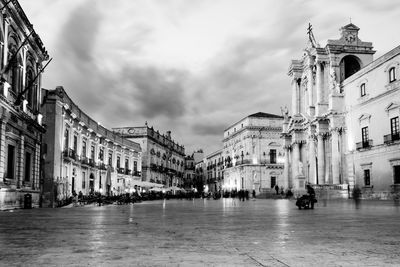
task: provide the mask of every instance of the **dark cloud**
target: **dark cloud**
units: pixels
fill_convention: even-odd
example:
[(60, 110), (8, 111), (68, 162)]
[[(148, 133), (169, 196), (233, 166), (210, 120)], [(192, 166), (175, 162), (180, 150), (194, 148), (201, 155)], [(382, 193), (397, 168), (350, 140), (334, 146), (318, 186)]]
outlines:
[(223, 132), (227, 125), (226, 124), (226, 123), (217, 124), (208, 122), (195, 122), (192, 126), (192, 128), (193, 134), (201, 136), (207, 135), (211, 135), (220, 137), (223, 136)]
[(137, 105), (136, 112), (149, 119), (161, 116), (173, 119), (181, 117), (184, 113), (186, 109), (185, 105), (186, 103), (184, 96), (184, 85), (188, 75), (182, 71), (167, 69), (163, 69), (149, 66), (141, 68), (137, 67), (131, 67), (124, 70), (121, 79), (125, 80), (125, 91), (130, 97), (131, 104)]

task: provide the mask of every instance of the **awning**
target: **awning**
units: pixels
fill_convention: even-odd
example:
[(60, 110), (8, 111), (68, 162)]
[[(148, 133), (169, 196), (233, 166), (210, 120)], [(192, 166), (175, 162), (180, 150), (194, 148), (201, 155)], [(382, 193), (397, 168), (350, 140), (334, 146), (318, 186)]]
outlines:
[(131, 184), (142, 187), (156, 187), (161, 188), (165, 186), (163, 184), (159, 184), (145, 181), (133, 180)]

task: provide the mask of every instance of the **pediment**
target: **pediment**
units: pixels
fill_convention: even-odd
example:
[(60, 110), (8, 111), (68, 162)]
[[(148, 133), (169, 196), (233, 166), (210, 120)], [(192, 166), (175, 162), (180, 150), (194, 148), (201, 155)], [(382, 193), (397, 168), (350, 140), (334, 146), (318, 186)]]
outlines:
[(368, 121), (368, 123), (371, 117), (371, 115), (366, 113), (365, 113), (363, 114), (359, 117), (359, 119), (360, 123), (364, 121)]
[(393, 109), (400, 108), (400, 102), (391, 102), (390, 104), (386, 106), (385, 110), (388, 112)]

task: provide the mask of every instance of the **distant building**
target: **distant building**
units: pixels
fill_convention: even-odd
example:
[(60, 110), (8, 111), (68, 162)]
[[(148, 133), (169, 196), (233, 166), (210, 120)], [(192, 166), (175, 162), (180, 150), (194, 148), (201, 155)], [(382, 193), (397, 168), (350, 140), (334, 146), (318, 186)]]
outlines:
[(168, 186), (182, 186), (185, 166), (185, 153), (184, 146), (180, 145), (173, 140), (172, 140), (170, 131), (168, 131), (166, 135), (161, 134), (153, 129), (153, 127), (148, 127), (146, 122), (146, 125), (141, 127), (130, 127), (114, 128), (113, 130), (123, 137), (136, 142), (140, 144), (142, 148), (142, 177), (143, 181), (151, 182), (161, 184)]
[(99, 193), (103, 195), (115, 195), (132, 192), (141, 180), (141, 149), (139, 144), (123, 138), (117, 134), (105, 128), (82, 111), (70, 98), (62, 87), (58, 87), (54, 90), (43, 90), (44, 100), (42, 110), (47, 130), (43, 138), (44, 146), (44, 165), (43, 206), (54, 207), (64, 203), (72, 196), (80, 192), (84, 195)]
[(188, 189), (193, 189), (195, 186), (195, 181), (194, 183), (195, 175), (195, 169), (196, 163), (200, 162), (203, 158), (203, 153), (202, 149), (192, 153), (192, 155), (187, 155), (185, 158), (185, 166), (183, 184), (183, 188)]
[(285, 164), (285, 179), (288, 179), (290, 186), (297, 190), (304, 190), (306, 182), (312, 184), (317, 188), (327, 188), (335, 190), (343, 197), (348, 197), (348, 190), (357, 185), (362, 188), (363, 197), (386, 198), (399, 193), (400, 181), (400, 143), (399, 139), (400, 93), (399, 84), (400, 46), (394, 49), (376, 60), (372, 60), (374, 52), (372, 43), (361, 41), (358, 36), (359, 28), (351, 23), (341, 28), (341, 37), (336, 40), (328, 40), (326, 47), (319, 47), (311, 33), (309, 43), (301, 60), (292, 60), (289, 70), (289, 75), (292, 79), (292, 106), (291, 117), (286, 112), (283, 133), (286, 153)]
[(206, 192), (217, 192), (221, 190), (222, 190), (223, 181), (224, 175), (223, 177), (224, 162), (222, 153), (222, 149), (220, 149), (206, 156), (204, 160), (203, 161), (206, 168), (205, 179), (205, 188), (204, 188)]
[(223, 189), (228, 191), (244, 189), (250, 191), (255, 190), (257, 195), (269, 191), (276, 185), (281, 186), (287, 189), (289, 185), (283, 178), (283, 162), (284, 154), (282, 142), (280, 135), (282, 131), (283, 116), (260, 112), (248, 116), (227, 128), (224, 132), (223, 147), (222, 153), (225, 168), (223, 172), (224, 181), (223, 185)]
[(2, 13), (0, 17), (0, 67), (1, 71), (0, 90), (0, 198), (0, 210), (27, 207), (38, 207), (40, 200), (40, 179), (42, 171), (40, 167), (42, 134), (46, 131), (42, 124), (42, 115), (39, 110), (41, 102), (41, 70), (44, 62), (48, 60), (48, 55), (41, 40), (34, 30), (26, 15), (17, 1), (1, 1), (0, 6)]

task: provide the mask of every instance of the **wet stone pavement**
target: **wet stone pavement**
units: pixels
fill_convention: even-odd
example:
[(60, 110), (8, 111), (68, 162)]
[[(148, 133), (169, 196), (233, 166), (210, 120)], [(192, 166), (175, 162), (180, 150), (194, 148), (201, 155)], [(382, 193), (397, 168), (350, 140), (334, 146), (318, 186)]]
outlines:
[(380, 201), (363, 201), (358, 208), (351, 200), (340, 200), (317, 204), (315, 210), (298, 210), (294, 201), (257, 199), (241, 202), (237, 199), (204, 200), (197, 199), (193, 200), (160, 200), (127, 205), (89, 206), (71, 208), (19, 210), (0, 212), (0, 266), (400, 266), (400, 207), (391, 202)]

